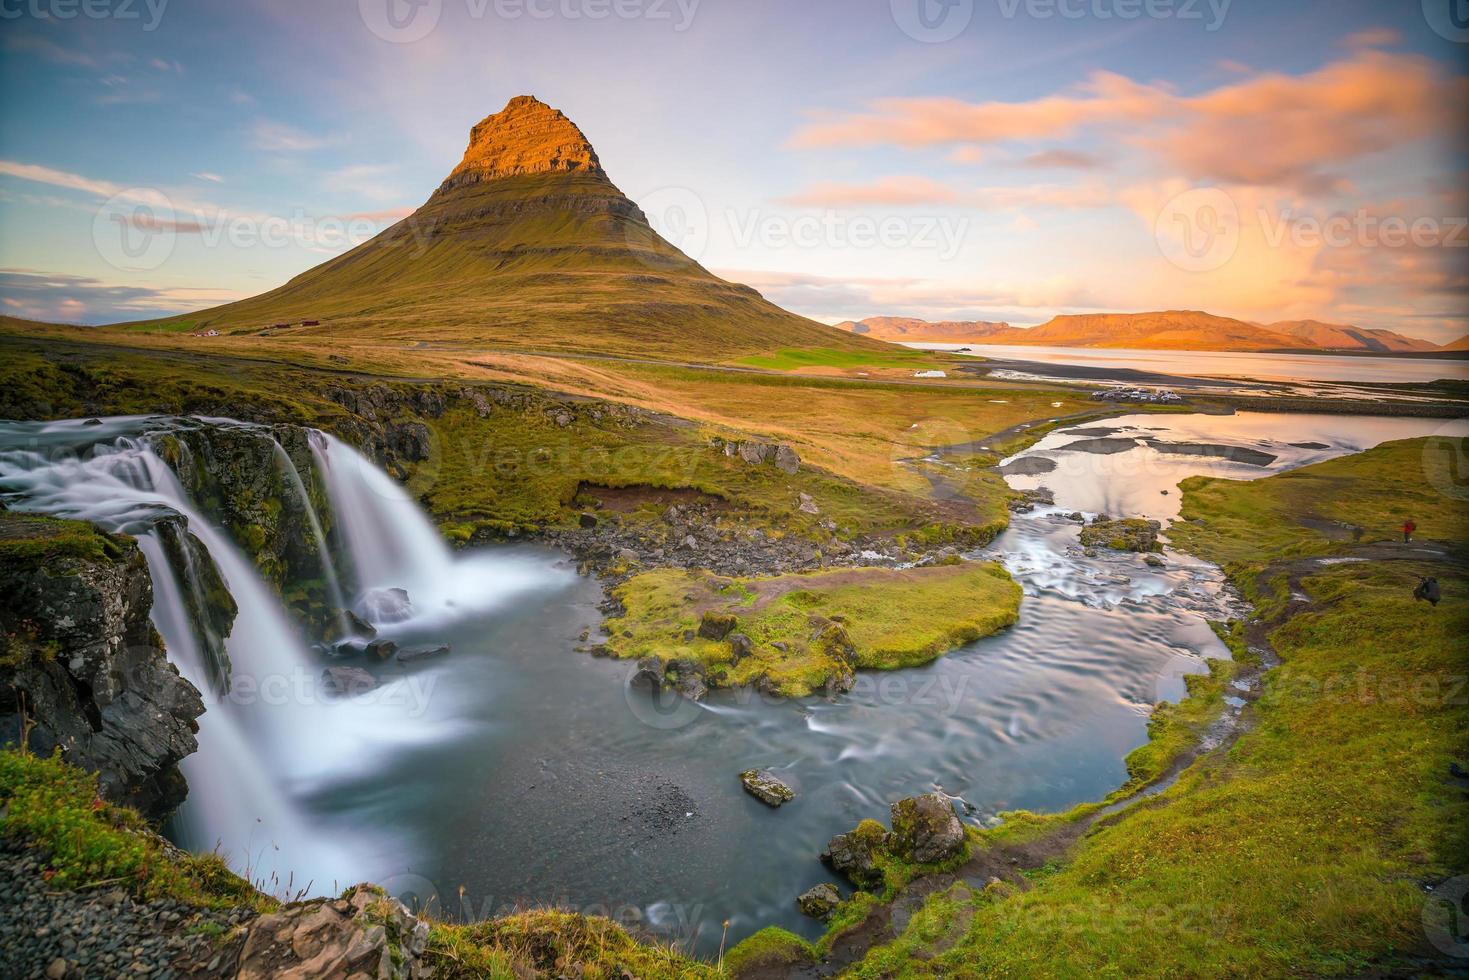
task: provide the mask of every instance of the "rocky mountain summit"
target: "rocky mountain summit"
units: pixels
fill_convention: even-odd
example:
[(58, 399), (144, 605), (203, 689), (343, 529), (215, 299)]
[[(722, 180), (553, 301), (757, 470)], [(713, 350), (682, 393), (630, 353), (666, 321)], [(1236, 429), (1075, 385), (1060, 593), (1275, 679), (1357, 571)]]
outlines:
[(472, 128), (464, 158), (440, 187), (440, 193), (470, 184), (511, 176), (556, 172), (604, 173), (595, 151), (580, 129), (563, 113), (530, 96), (513, 97), (503, 110), (487, 117)]

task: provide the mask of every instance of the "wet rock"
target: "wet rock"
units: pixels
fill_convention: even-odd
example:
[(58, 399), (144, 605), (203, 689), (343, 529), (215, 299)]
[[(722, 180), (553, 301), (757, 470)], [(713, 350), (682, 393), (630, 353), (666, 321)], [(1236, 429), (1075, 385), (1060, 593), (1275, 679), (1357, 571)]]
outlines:
[(1043, 456), (1027, 456), (1012, 461), (998, 468), (999, 473), (1006, 476), (1021, 476), (1040, 475), (1050, 473), (1055, 470), (1057, 465), (1054, 459)]
[(698, 631), (698, 635), (703, 638), (717, 641), (724, 640), (736, 627), (738, 623), (737, 617), (731, 614), (712, 611), (706, 611), (702, 616)]
[[(367, 617), (378, 623), (398, 623), (413, 617), (413, 608), (408, 592), (401, 588), (378, 588), (367, 592), (359, 603)], [(368, 625), (373, 631), (371, 635), (375, 635), (376, 629)]]
[(451, 646), (447, 644), (415, 647), (399, 651), (396, 656), (397, 663), (410, 664), (447, 655), (451, 652)]
[(1093, 523), (1082, 529), (1080, 539), (1082, 545), (1089, 548), (1104, 547), (1119, 551), (1148, 552), (1162, 551), (1158, 538), (1162, 525), (1157, 521), (1138, 519), (1124, 519), (1112, 520), (1101, 514)]
[(350, 610), (342, 610), (332, 618), (323, 634), (324, 643), (333, 644), (346, 639), (370, 639), (376, 636), (377, 630), (374, 626)]
[(1162, 558), (1155, 554), (1147, 554), (1144, 559), (1145, 564), (1151, 567), (1158, 568), (1166, 567), (1166, 563)]
[[(197, 719), (205, 710), (199, 691), (169, 663), (148, 615), (153, 603), (152, 582), (143, 556), (134, 540), (98, 533), (96, 556), (9, 555), (0, 566), (0, 744), (25, 744), (38, 755), (48, 755), (59, 748), (65, 761), (99, 774), (99, 793), (106, 799), (135, 807), (153, 819), (168, 815), (188, 792), (177, 762), (196, 750)], [(43, 537), (54, 530), (44, 519), (0, 513), (6, 538)]]
[(355, 697), (375, 689), (378, 685), (376, 679), (367, 671), (357, 667), (333, 666), (323, 670), (321, 677), (323, 688), (328, 695), (335, 696)]
[(637, 662), (637, 669), (629, 683), (634, 687), (656, 691), (663, 687), (666, 677), (666, 669), (663, 661), (656, 657), (644, 657)]
[(365, 651), (367, 655), (379, 660), (386, 660), (398, 653), (398, 646), (395, 641), (384, 638), (374, 640), (367, 644)]
[(892, 832), (889, 843), (895, 854), (918, 863), (930, 863), (948, 860), (962, 853), (965, 845), (965, 833), (949, 799), (937, 793), (930, 793), (901, 800), (891, 806)]
[(795, 791), (782, 780), (765, 770), (748, 769), (740, 773), (740, 778), (745, 791), (767, 805), (774, 808), (795, 798)]
[(826, 851), (820, 855), (820, 859), (838, 873), (843, 875), (859, 888), (872, 889), (882, 885), (884, 876), (877, 860), (886, 842), (887, 831), (874, 820), (865, 820), (851, 832), (834, 836), (830, 841)]
[(708, 693), (704, 665), (690, 659), (679, 659), (668, 662), (665, 668), (665, 681), (671, 681), (675, 689), (685, 698), (695, 701), (701, 701)]
[(829, 883), (823, 883), (815, 886), (798, 896), (796, 903), (801, 913), (824, 922), (829, 919), (841, 902), (840, 894), (835, 886)]

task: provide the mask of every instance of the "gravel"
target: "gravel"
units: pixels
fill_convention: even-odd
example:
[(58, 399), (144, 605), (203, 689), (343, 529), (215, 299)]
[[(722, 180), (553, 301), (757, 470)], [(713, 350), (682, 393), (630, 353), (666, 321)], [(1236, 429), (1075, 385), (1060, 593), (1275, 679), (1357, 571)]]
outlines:
[(248, 907), (221, 911), (202, 910), (174, 900), (137, 901), (113, 885), (73, 892), (50, 888), (42, 875), (47, 866), (39, 853), (10, 842), (0, 842), (0, 977), (61, 979), (130, 977), (163, 980), (180, 977), (231, 976), (241, 937), (230, 938), (233, 928), (251, 919), (254, 914)]

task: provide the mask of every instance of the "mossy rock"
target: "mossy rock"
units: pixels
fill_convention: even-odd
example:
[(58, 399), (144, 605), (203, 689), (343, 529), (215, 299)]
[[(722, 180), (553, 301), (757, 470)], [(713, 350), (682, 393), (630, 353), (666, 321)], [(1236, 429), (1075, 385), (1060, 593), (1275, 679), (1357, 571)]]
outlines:
[(724, 958), (724, 966), (731, 976), (737, 978), (753, 976), (761, 972), (781, 967), (809, 964), (816, 960), (816, 950), (806, 941), (784, 929), (772, 926), (764, 928), (750, 936), (730, 950)]

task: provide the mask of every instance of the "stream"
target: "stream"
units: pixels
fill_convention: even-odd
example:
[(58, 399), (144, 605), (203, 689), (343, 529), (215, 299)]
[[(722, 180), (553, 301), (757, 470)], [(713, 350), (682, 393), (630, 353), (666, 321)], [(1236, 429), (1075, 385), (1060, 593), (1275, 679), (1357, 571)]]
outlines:
[[(816, 859), (828, 839), (904, 797), (936, 788), (957, 798), (968, 820), (985, 825), (1009, 809), (1053, 811), (1105, 796), (1126, 780), (1124, 756), (1143, 742), (1152, 705), (1183, 696), (1184, 677), (1229, 654), (1207, 625), (1241, 611), (1216, 568), (1172, 550), (1158, 569), (1129, 554), (1085, 555), (1068, 511), (1174, 519), (1180, 479), (1196, 473), (1250, 479), (1398, 439), (1469, 426), (1418, 419), (1246, 414), (1233, 416), (1137, 415), (1057, 430), (1020, 456), (1047, 459), (1048, 473), (1009, 477), (1013, 486), (1052, 488), (1057, 504), (1019, 516), (982, 556), (1002, 560), (1026, 591), (1018, 625), (914, 670), (860, 674), (854, 691), (833, 700), (785, 700), (743, 691), (717, 691), (700, 704), (631, 689), (632, 665), (576, 653), (583, 631), (598, 632), (601, 591), (561, 554), (530, 546), (450, 552), (418, 506), (382, 471), (338, 440), (313, 435), (313, 472), (294, 475), (326, 487), (334, 521), (310, 520), (325, 545), (322, 578), (385, 636), (405, 647), (450, 645), (451, 653), (417, 663), (371, 665), (378, 687), (356, 697), (329, 697), (319, 679), (326, 660), (230, 535), (210, 521), (157, 451), (156, 436), (179, 426), (244, 425), (226, 420), (136, 418), (0, 424), (0, 493), (10, 508), (83, 518), (137, 536), (155, 580), (154, 620), (177, 667), (206, 695), (197, 753), (183, 762), (191, 796), (167, 829), (183, 847), (224, 852), (235, 868), (278, 894), (327, 894), (364, 879), (447, 916), (473, 918), (550, 902), (604, 916), (707, 956), (772, 923), (813, 938), (823, 927), (796, 912), (794, 896), (831, 876)], [(226, 646), (233, 666), (229, 693), (216, 690), (186, 619), (187, 570), (172, 569), (150, 522), (166, 512), (180, 513), (214, 559), (240, 609)], [(770, 768), (798, 790), (795, 801), (773, 811), (742, 792), (737, 773), (748, 767)], [(1176, 447), (1221, 444), (1251, 452), (1222, 458)]]

